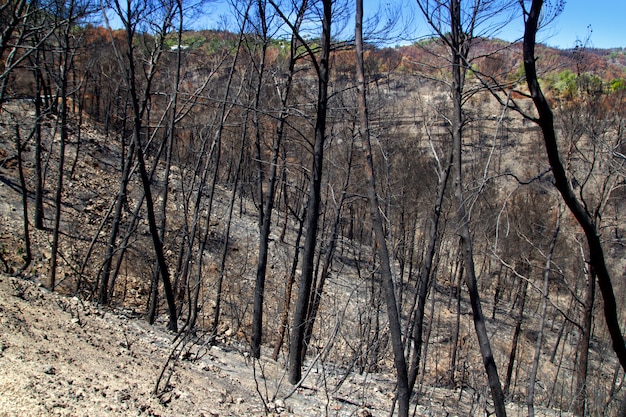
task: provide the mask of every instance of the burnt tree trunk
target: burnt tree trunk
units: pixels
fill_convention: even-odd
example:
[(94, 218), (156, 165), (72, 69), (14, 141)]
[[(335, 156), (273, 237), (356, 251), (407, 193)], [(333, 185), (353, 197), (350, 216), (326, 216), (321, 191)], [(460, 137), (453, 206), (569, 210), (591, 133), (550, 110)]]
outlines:
[(523, 276), (520, 279), (520, 284), (521, 288), (520, 293), (519, 307), (515, 321), (515, 326), (511, 346), (505, 379), (504, 388), (504, 394), (508, 397), (517, 353), (519, 338), (521, 332), (521, 328), (524, 316), (524, 310), (526, 301), (526, 297), (528, 285), (528, 280), (530, 276), (530, 264), (524, 262), (523, 267), (519, 273)]
[(355, 37), (356, 55), (357, 100), (359, 119), (359, 134), (362, 141), (366, 161), (364, 167), (370, 216), (374, 233), (376, 251), (379, 257), (381, 278), (385, 296), (389, 326), (396, 376), (396, 397), (399, 417), (408, 417), (410, 396), (408, 372), (404, 349), (399, 308), (390, 262), (390, 257), (383, 227), (383, 222), (378, 201), (370, 134), (364, 64), (363, 23), (363, 0), (356, 0), (356, 9)]
[(498, 417), (506, 416), (505, 401), (487, 330), (478, 288), (469, 220), (469, 214), (466, 209), (463, 176), (462, 145), (462, 136), (464, 121), (462, 112), (463, 94), (463, 89), (467, 67), (467, 57), (470, 45), (464, 41), (466, 34), (462, 31), (461, 10), (461, 0), (450, 0), (451, 38), (452, 47), (451, 54), (453, 81), (451, 90), (453, 105), (452, 125), (454, 186), (457, 205), (457, 227), (461, 239), (466, 283), (468, 289), (473, 316), (474, 325), (479, 344), (479, 348), (487, 376), (495, 411)]
[(289, 352), (289, 363), (288, 376), (290, 384), (296, 384), (301, 378), (302, 357), (305, 327), (306, 323), (313, 277), (315, 251), (317, 242), (318, 222), (321, 203), (321, 189), (328, 103), (328, 88), (330, 63), (332, 0), (322, 0), (323, 13), (322, 20), (321, 50), (318, 58), (313, 55), (311, 57), (316, 68), (318, 83), (318, 93), (316, 107), (316, 120), (314, 132), (315, 138), (313, 150), (313, 161), (311, 169), (311, 176), (308, 206), (306, 218), (306, 232), (303, 252), (302, 271), (299, 283), (298, 296), (292, 323), (292, 328)]
[(528, 87), (538, 114), (538, 118), (534, 119), (541, 129), (548, 159), (551, 167), (555, 186), (561, 195), (563, 200), (583, 230), (586, 238), (589, 251), (589, 261), (594, 273), (597, 277), (599, 288), (603, 298), (605, 320), (612, 340), (612, 345), (622, 367), (626, 372), (626, 343), (620, 327), (616, 301), (609, 271), (605, 259), (598, 228), (592, 217), (575, 194), (571, 186), (560, 157), (554, 125), (554, 117), (551, 109), (541, 89), (537, 74), (535, 49), (537, 33), (542, 12), (544, 0), (532, 0), (530, 10), (524, 9), (525, 26), (523, 50), (525, 73)]

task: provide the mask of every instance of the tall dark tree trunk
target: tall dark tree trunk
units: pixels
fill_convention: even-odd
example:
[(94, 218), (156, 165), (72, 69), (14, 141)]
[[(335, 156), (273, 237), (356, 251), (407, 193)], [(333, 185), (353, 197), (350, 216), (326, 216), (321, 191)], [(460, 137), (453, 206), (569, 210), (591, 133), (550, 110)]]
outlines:
[[(116, 262), (112, 269), (110, 263), (107, 268), (111, 269), (108, 290), (109, 296), (113, 295), (116, 280), (119, 274), (124, 257), (129, 245), (130, 239), (136, 230), (137, 225), (140, 220), (139, 213), (146, 195), (141, 195), (134, 210), (129, 217), (131, 219), (126, 228), (124, 236), (119, 244), (114, 247), (117, 253)], [(126, 161), (131, 164), (134, 159), (134, 142), (131, 142), (128, 157), (131, 159), (126, 159), (124, 151), (122, 153), (122, 161)], [(154, 177), (156, 169), (159, 163), (158, 155), (153, 161), (149, 173), (150, 182)], [(160, 276), (158, 268), (155, 268), (153, 277), (157, 282), (153, 284), (153, 288), (157, 285)], [(154, 317), (150, 316), (153, 311), (149, 311), (149, 320), (150, 325), (154, 323)], [(118, 212), (123, 207), (116, 207), (116, 217)], [(129, 178), (132, 177), (134, 168), (129, 173)], [(125, 195), (124, 197), (124, 205), (127, 203)], [(122, 141), (122, 149), (124, 149), (124, 141)], [(156, 153), (161, 154), (161, 149)], [(112, 259), (107, 258), (107, 260), (112, 261)], [(122, 171), (125, 171), (123, 166)], [(116, 204), (120, 203), (117, 200)], [(112, 249), (114, 246), (110, 246)]]
[[(178, 13), (177, 47), (175, 74), (172, 96), (170, 106), (170, 111), (167, 132), (165, 166), (162, 196), (159, 212), (161, 217), (159, 228), (159, 239), (164, 243), (167, 223), (167, 207), (169, 195), (169, 186), (173, 152), (176, 133), (178, 96), (181, 76), (182, 54), (183, 50), (182, 45), (182, 37), (184, 17), (182, 0), (176, 0), (176, 13)], [(160, 269), (158, 262), (155, 266), (152, 288), (151, 303), (149, 309), (149, 322), (153, 323), (156, 315), (158, 294), (158, 276)], [(176, 289), (172, 287), (172, 293)]]
[[(303, 253), (302, 271), (299, 283), (298, 296), (292, 323), (292, 328), (289, 352), (289, 364), (288, 377), (290, 383), (295, 384), (301, 379), (302, 356), (305, 328), (313, 279), (314, 261), (317, 238), (317, 232), (321, 199), (321, 188), (328, 101), (328, 89), (330, 61), (332, 0), (322, 0), (323, 9), (321, 45), (318, 61), (315, 61), (318, 81), (318, 94), (316, 106), (316, 120), (314, 133), (315, 137), (313, 152), (313, 161), (310, 173), (311, 177), (309, 192), (309, 199), (306, 220), (306, 232)], [(311, 56), (312, 60), (317, 57)]]
[(543, 0), (532, 0), (530, 10), (524, 9), (525, 26), (523, 52), (525, 73), (528, 87), (538, 114), (538, 118), (534, 119), (541, 129), (548, 159), (551, 167), (555, 185), (569, 209), (576, 219), (585, 234), (589, 251), (589, 261), (594, 273), (597, 277), (598, 285), (604, 301), (604, 316), (612, 341), (613, 348), (624, 371), (626, 371), (626, 343), (620, 327), (617, 305), (609, 271), (606, 264), (598, 228), (592, 217), (575, 194), (567, 177), (565, 169), (561, 161), (554, 124), (554, 117), (550, 106), (542, 92), (537, 75), (535, 49), (537, 32), (542, 14)]
[[(60, 72), (58, 75), (58, 95), (60, 99), (59, 120), (60, 125), (59, 148), (59, 153), (57, 169), (57, 181), (54, 200), (55, 208), (53, 219), (51, 253), (49, 279), (49, 287), (52, 292), (55, 289), (58, 269), (57, 268), (59, 252), (59, 242), (62, 205), (63, 185), (65, 165), (65, 149), (68, 138), (69, 117), (68, 112), (68, 95), (69, 73), (73, 60), (73, 51), (71, 51), (70, 38), (71, 24), (68, 22), (63, 30), (62, 47), (61, 55), (59, 64)], [(71, 2), (67, 12), (72, 19), (75, 18), (73, 8), (75, 3)]]
[[(20, 266), (19, 270), (24, 271), (30, 264), (32, 260), (32, 255), (30, 234), (29, 225), (28, 202), (28, 192), (23, 164), (23, 144), (20, 133), (20, 129), (17, 121), (15, 124), (15, 142), (17, 154), (17, 158), (18, 170), (22, 199), (23, 226), (24, 240), (24, 253), (23, 257), (24, 263)], [(31, 134), (31, 138), (37, 128), (35, 125), (35, 129)]]
[(466, 35), (463, 30), (460, 0), (450, 0), (451, 38), (452, 68), (453, 78), (452, 89), (453, 113), (451, 121), (453, 148), (453, 164), (455, 183), (455, 193), (457, 204), (457, 212), (458, 232), (461, 237), (466, 283), (468, 289), (473, 316), (474, 325), (479, 344), (480, 351), (487, 376), (496, 415), (500, 417), (506, 416), (505, 401), (487, 330), (478, 288), (469, 220), (469, 214), (466, 209), (463, 177), (462, 136), (464, 121), (462, 110), (464, 81), (467, 68), (467, 56), (470, 44), (466, 42)]
[[(134, 11), (131, 7), (124, 11), (120, 10), (120, 16), (125, 18), (126, 28), (126, 35), (127, 79), (133, 117), (133, 131), (132, 136), (146, 205), (149, 229), (167, 301), (169, 315), (168, 330), (178, 332), (177, 312), (168, 268), (163, 248), (163, 243), (160, 238), (155, 213), (151, 185), (151, 179), (146, 168), (143, 145), (141, 138), (144, 114), (150, 97), (151, 85), (162, 50), (164, 37), (169, 25), (169, 18), (165, 17), (158, 35), (160, 40), (152, 53), (148, 67), (145, 90), (141, 99), (137, 84), (138, 73), (136, 67), (135, 46), (134, 42), (136, 26)], [(171, 13), (171, 9), (167, 13)]]
[(43, 185), (44, 182), (42, 166), (42, 156), (41, 125), (43, 116), (42, 107), (42, 101), (41, 96), (43, 92), (42, 84), (44, 81), (39, 66), (38, 51), (35, 55), (33, 77), (35, 80), (35, 98), (34, 102), (35, 106), (35, 158), (34, 162), (35, 168), (35, 184), (34, 197), (35, 201), (34, 216), (34, 226), (41, 231), (44, 227), (44, 213), (43, 196), (44, 192)]
[[(263, 200), (263, 171), (259, 136), (260, 130), (257, 124), (257, 156), (259, 164), (259, 194), (261, 201), (259, 209), (260, 230), (259, 241), (259, 250), (255, 286), (251, 346), (252, 357), (259, 358), (262, 339), (263, 307), (265, 280), (269, 247), (269, 238), (271, 227), (271, 221), (276, 189), (278, 161), (281, 143), (283, 138), (288, 115), (288, 107), (295, 68), (297, 48), (297, 34), (307, 9), (307, 1), (303, 1), (298, 11), (296, 22), (292, 30), (290, 54), (287, 66), (287, 78), (280, 94), (281, 104), (277, 127), (273, 140), (267, 184), (267, 192)], [(265, 40), (263, 46), (263, 54), (259, 72), (259, 81), (255, 106), (258, 107), (261, 96), (261, 90), (267, 45)], [(265, 8), (259, 11), (263, 14), (262, 20), (264, 31), (263, 35), (267, 36)]]
[[(271, 158), (269, 175), (267, 185), (267, 193), (263, 202), (261, 211), (262, 215), (260, 225), (259, 248), (259, 256), (256, 276), (254, 300), (254, 308), (251, 347), (253, 357), (257, 358), (260, 357), (260, 348), (262, 341), (262, 326), (264, 290), (269, 248), (269, 237), (271, 229), (271, 220), (274, 203), (277, 177), (277, 168), (279, 151), (287, 115), (285, 106), (280, 117), (279, 124), (274, 139)], [(291, 76), (290, 74), (289, 83), (291, 83)]]
[(267, 193), (264, 198), (263, 188), (264, 178), (264, 171), (261, 147), (261, 127), (259, 123), (259, 109), (265, 72), (266, 56), (268, 43), (267, 34), (266, 8), (264, 2), (258, 1), (258, 11), (261, 22), (262, 49), (257, 74), (257, 81), (254, 104), (255, 113), (253, 117), (255, 129), (255, 142), (257, 153), (258, 176), (259, 212), (259, 248), (253, 304), (253, 311), (251, 345), (251, 355), (255, 358), (260, 358), (263, 329), (263, 309), (265, 286), (265, 279), (269, 246), (269, 239), (274, 201), (278, 154), (282, 135), (282, 126), (284, 122), (284, 112), (282, 112), (279, 122), (279, 126), (273, 140), (271, 160), (269, 167), (269, 177), (267, 185)]
[(356, 54), (357, 99), (359, 118), (359, 134), (363, 144), (366, 162), (364, 166), (370, 215), (374, 232), (375, 245), (380, 264), (380, 272), (387, 308), (388, 322), (396, 375), (396, 399), (398, 406), (398, 416), (403, 417), (409, 417), (409, 402), (410, 398), (408, 373), (402, 336), (401, 320), (391, 268), (389, 254), (379, 207), (370, 137), (366, 85), (364, 69), (363, 20), (363, 0), (356, 0), (355, 40)]
[(136, 127), (133, 136), (140, 175), (143, 187), (148, 218), (149, 229), (151, 235), (160, 273), (163, 283), (168, 306), (169, 316), (168, 329), (175, 332), (178, 332), (177, 312), (168, 268), (163, 249), (163, 243), (160, 238), (154, 210), (154, 206), (149, 177), (146, 169), (139, 132), (139, 127), (141, 123), (139, 119), (135, 119)]

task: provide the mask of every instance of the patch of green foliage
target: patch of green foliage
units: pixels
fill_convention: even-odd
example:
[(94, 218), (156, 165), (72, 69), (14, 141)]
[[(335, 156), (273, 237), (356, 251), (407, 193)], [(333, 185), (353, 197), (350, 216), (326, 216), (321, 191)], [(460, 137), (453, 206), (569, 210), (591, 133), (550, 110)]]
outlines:
[(577, 93), (577, 75), (570, 70), (565, 70), (556, 75), (556, 78), (552, 84), (552, 88), (558, 92), (562, 96), (566, 98), (573, 98)]
[(613, 93), (626, 91), (626, 78), (615, 78), (610, 82), (609, 87), (609, 91)]
[[(553, 73), (541, 80), (543, 88), (556, 92), (559, 97), (566, 99), (572, 99), (581, 95), (598, 95), (607, 91), (607, 87), (602, 79), (596, 75), (587, 72), (578, 74), (568, 69), (557, 73)], [(608, 90), (612, 91), (610, 87)]]

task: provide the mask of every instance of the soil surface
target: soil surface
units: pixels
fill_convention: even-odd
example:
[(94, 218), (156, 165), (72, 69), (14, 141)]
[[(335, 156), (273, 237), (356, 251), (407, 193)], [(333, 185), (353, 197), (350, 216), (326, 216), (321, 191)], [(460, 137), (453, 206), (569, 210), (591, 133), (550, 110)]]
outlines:
[[(358, 374), (345, 369), (334, 369), (317, 361), (308, 363), (306, 378), (301, 386), (293, 387), (286, 382), (283, 363), (265, 357), (253, 362), (239, 343), (225, 338), (209, 344), (198, 335), (193, 343), (184, 343), (166, 329), (165, 316), (154, 327), (128, 309), (105, 310), (96, 305), (51, 292), (32, 281), (2, 274), (0, 280), (0, 416), (345, 416), (387, 416), (392, 402), (394, 382), (390, 374)], [(474, 393), (432, 387), (426, 389), (415, 408), (416, 416), (479, 415), (484, 405), (476, 402)], [(525, 415), (523, 407), (509, 403), (509, 415)], [(538, 416), (570, 415), (550, 410), (538, 410)], [(162, 374), (158, 390), (154, 387)]]
[[(282, 366), (264, 358), (253, 365), (242, 346), (224, 341), (211, 345), (173, 343), (176, 336), (164, 330), (166, 322), (152, 326), (125, 310), (104, 310), (95, 305), (53, 293), (30, 281), (1, 275), (0, 280), (0, 375), (0, 416), (120, 416), (246, 416), (272, 414), (308, 416), (323, 415), (356, 415), (385, 414), (376, 406), (387, 407), (391, 391), (382, 389), (389, 381), (364, 383), (364, 376), (348, 378), (342, 389), (332, 395), (311, 384), (320, 379), (318, 369), (313, 369), (311, 377), (287, 399), (292, 387), (281, 379)], [(179, 360), (170, 361), (157, 393), (154, 388), (171, 352), (179, 353)]]

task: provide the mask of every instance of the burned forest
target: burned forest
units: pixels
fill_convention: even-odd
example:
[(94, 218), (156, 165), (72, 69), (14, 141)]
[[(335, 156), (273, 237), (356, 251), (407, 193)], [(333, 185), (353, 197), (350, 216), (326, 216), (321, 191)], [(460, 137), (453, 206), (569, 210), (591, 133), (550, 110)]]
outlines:
[[(205, 4), (182, 1), (1, 0), (0, 5), (0, 223), (0, 415), (379, 416), (626, 416), (626, 211), (626, 49), (553, 48), (541, 43), (540, 33), (567, 5), (540, 1), (413, 0), (414, 11), (426, 23), (429, 35), (409, 42), (401, 38), (402, 16), (374, 19), (363, 2), (238, 0), (226, 6), (231, 17), (225, 30), (197, 29)], [(515, 24), (524, 35), (517, 42), (498, 39), (498, 31)]]

